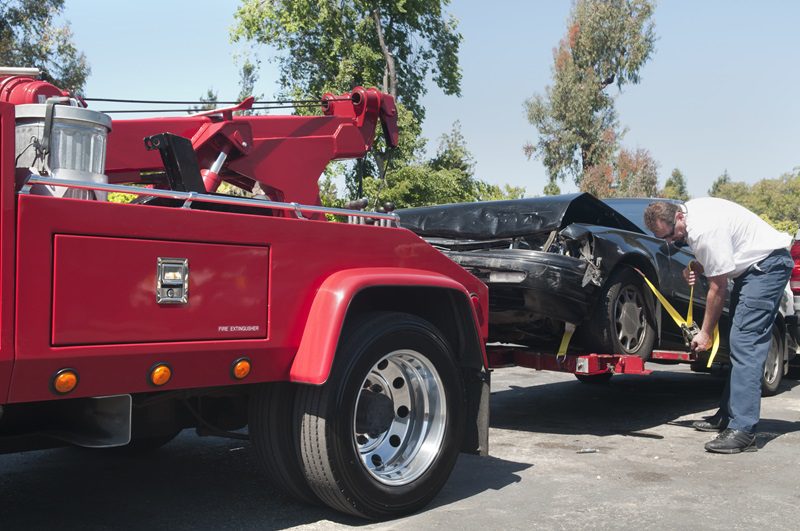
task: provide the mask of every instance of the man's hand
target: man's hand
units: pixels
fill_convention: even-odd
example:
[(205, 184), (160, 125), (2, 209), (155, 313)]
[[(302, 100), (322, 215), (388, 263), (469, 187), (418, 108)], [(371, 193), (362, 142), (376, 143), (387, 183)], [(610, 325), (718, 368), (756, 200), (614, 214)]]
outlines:
[(704, 270), (703, 266), (695, 260), (692, 260), (682, 272), (684, 280), (686, 281), (688, 285), (692, 286), (696, 283), (697, 275), (703, 274)]
[(712, 339), (709, 334), (701, 330), (691, 341), (691, 348), (690, 346), (692, 352), (698, 352), (709, 351), (712, 346)]

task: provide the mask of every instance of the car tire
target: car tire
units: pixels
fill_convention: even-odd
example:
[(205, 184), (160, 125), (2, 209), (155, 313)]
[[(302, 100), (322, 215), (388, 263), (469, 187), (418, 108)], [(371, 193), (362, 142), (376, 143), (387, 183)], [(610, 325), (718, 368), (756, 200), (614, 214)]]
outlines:
[(341, 342), (327, 383), (322, 386), (303, 386), (298, 390), (297, 413), (301, 426), (300, 434), (301, 456), (308, 483), (319, 499), (334, 509), (369, 519), (393, 518), (415, 512), (427, 504), (438, 492), (447, 480), (457, 459), (464, 430), (466, 405), (463, 385), (451, 348), (441, 333), (430, 323), (410, 314), (390, 312), (376, 312), (367, 316), (350, 328)]
[(784, 365), (784, 348), (785, 342), (781, 336), (781, 332), (778, 326), (774, 325), (772, 329), (772, 336), (769, 350), (765, 364), (761, 382), (762, 396), (766, 397), (776, 395), (782, 381)]
[(625, 267), (614, 271), (604, 285), (596, 303), (593, 317), (586, 327), (581, 339), (585, 348), (606, 354), (636, 355), (646, 361), (650, 358), (656, 335), (645, 285), (641, 277), (632, 269)]
[(286, 382), (277, 382), (261, 385), (250, 399), (248, 424), (250, 437), (257, 459), (270, 482), (277, 488), (288, 495), (305, 503), (318, 504), (319, 500), (309, 486), (305, 478), (299, 454), (298, 426), (295, 421), (294, 409), (298, 385)]

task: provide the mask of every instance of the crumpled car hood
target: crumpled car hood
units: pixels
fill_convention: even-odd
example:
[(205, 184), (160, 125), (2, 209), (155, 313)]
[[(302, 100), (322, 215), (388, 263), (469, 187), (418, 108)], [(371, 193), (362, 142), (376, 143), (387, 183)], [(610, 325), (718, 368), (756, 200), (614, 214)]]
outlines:
[(581, 193), (512, 200), (451, 204), (398, 210), (401, 226), (421, 236), (456, 239), (481, 240), (519, 237), (537, 233), (561, 229), (573, 223), (583, 223), (621, 229), (638, 233), (643, 233), (636, 225), (619, 213), (590, 194)]

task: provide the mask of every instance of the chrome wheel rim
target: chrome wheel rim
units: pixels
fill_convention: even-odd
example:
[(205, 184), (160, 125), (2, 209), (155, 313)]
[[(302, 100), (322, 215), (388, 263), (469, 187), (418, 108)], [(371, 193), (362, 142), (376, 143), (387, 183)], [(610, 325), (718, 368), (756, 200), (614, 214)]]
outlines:
[(615, 302), (614, 315), (618, 341), (627, 352), (635, 352), (641, 346), (646, 330), (646, 325), (644, 309), (644, 302), (640, 290), (630, 284), (620, 290)]
[[(443, 443), (447, 419), (447, 407), (444, 387), (438, 372), (432, 363), (418, 352), (404, 349), (395, 351), (385, 356), (372, 367), (363, 382), (355, 408), (353, 427), (354, 442), (362, 464), (370, 475), (381, 483), (393, 486), (405, 485), (420, 477), (431, 465), (440, 452)], [(365, 417), (379, 417), (370, 419), (372, 430), (366, 429)], [(369, 402), (379, 402), (381, 407), (370, 409)], [(390, 400), (391, 410), (387, 409)]]

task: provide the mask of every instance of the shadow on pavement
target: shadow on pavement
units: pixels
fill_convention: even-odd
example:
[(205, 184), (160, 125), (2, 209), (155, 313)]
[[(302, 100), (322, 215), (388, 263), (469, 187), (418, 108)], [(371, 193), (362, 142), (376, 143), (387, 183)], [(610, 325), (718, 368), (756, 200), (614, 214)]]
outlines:
[(800, 421), (793, 422), (775, 419), (762, 418), (759, 423), (756, 438), (756, 444), (759, 449), (763, 448), (773, 440), (783, 435), (788, 433), (800, 431)]
[[(310, 506), (293, 501), (273, 488), (259, 469), (249, 444), (217, 438), (197, 438), (189, 429), (167, 446), (144, 457), (127, 457), (104, 452), (67, 448), (0, 456), (0, 528), (5, 529), (137, 529), (283, 529), (310, 523), (320, 524), (326, 521), (347, 526), (362, 526), (368, 523), (320, 506)], [(535, 372), (520, 371), (502, 380), (511, 387), (493, 393), (491, 403), (491, 427), (514, 430), (558, 434), (622, 435), (631, 437), (660, 438), (646, 430), (665, 423), (690, 426), (683, 417), (715, 409), (723, 386), (720, 378), (685, 372), (658, 371), (649, 376), (615, 376), (608, 385), (587, 385), (559, 374), (555, 383), (552, 376), (534, 376)], [(440, 507), (521, 481), (518, 474), (532, 465), (490, 457), (461, 455), (452, 476), (430, 507)], [(766, 418), (761, 423), (757, 446), (762, 447), (783, 434), (800, 430), (800, 423)], [(551, 383), (534, 385), (544, 378)]]
[[(3, 529), (46, 529), (55, 525), (63, 529), (281, 529), (323, 520), (329, 520), (348, 525), (359, 525), (364, 522), (341, 515), (323, 506), (311, 506), (296, 502), (273, 488), (258, 467), (249, 444), (223, 439), (199, 439), (188, 429), (172, 443), (145, 456), (131, 457), (100, 451), (67, 448), (17, 455), (20, 459), (11, 466), (5, 464), (0, 486)], [(4, 462), (13, 456), (1, 456)]]
[[(690, 428), (691, 420), (675, 420), (688, 415), (697, 414), (696, 418), (701, 418), (701, 413), (716, 409), (723, 387), (723, 378), (702, 374), (658, 370), (647, 376), (616, 375), (607, 384), (587, 384), (571, 379), (554, 382), (537, 385), (523, 386), (525, 378), (516, 372), (509, 389), (493, 392), (491, 400), (491, 427), (542, 433), (565, 434), (581, 434), (601, 436), (622, 435), (637, 437), (657, 438), (661, 436), (644, 431), (663, 424), (685, 425)], [(767, 440), (800, 428), (800, 423), (764, 420), (759, 425), (759, 441)], [(797, 381), (784, 382), (784, 390), (796, 386)]]
[(457, 464), (447, 483), (438, 496), (434, 499), (429, 508), (442, 506), (469, 498), (488, 490), (499, 490), (511, 484), (520, 482), (521, 478), (516, 473), (531, 467), (531, 464), (514, 462), (489, 456), (481, 456), (461, 454)]
[[(56, 525), (62, 529), (279, 529), (326, 521), (357, 527), (372, 523), (341, 514), (323, 506), (313, 506), (297, 502), (272, 487), (259, 468), (249, 444), (217, 438), (201, 439), (188, 429), (170, 444), (145, 456), (134, 457), (93, 450), (66, 448), (0, 456), (0, 505), (2, 529), (48, 529)], [(446, 505), (490, 489), (498, 489), (521, 480), (515, 473), (531, 465), (462, 454), (449, 481), (433, 502), (436, 506)]]

